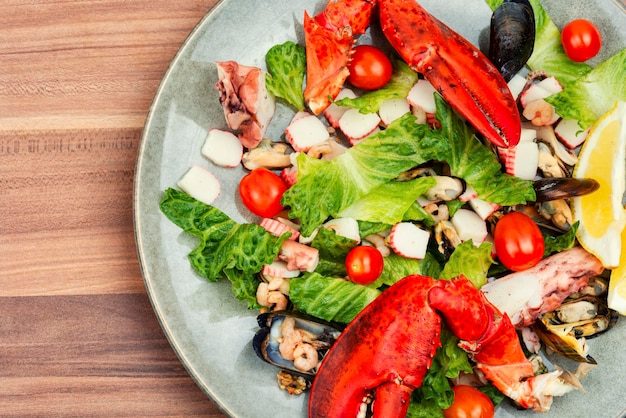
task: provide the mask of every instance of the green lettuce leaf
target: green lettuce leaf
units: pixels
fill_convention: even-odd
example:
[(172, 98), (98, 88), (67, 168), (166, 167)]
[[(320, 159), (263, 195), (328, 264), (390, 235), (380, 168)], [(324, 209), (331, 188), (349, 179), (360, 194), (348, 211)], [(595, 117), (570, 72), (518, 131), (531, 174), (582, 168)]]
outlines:
[(349, 217), (364, 221), (374, 222), (378, 221), (387, 224), (392, 225), (403, 220), (406, 213), (415, 203), (415, 200), (429, 189), (436, 185), (436, 180), (432, 177), (421, 177), (406, 182), (392, 181), (384, 183), (373, 189), (367, 194), (346, 208), (339, 212), (338, 217)]
[(284, 193), (282, 201), (284, 206), (290, 207), (290, 217), (299, 219), (301, 223), (301, 233), (305, 236), (310, 236), (316, 227), (323, 223), (329, 216), (333, 217), (380, 185), (396, 177), (401, 173), (424, 162), (435, 159), (447, 153), (448, 144), (425, 125), (415, 123), (415, 117), (408, 113), (394, 122), (386, 129), (366, 139), (331, 161), (316, 160), (301, 153), (297, 158), (298, 173), (297, 182)]
[(484, 242), (477, 248), (470, 239), (456, 247), (443, 269), (439, 277), (443, 279), (451, 279), (462, 274), (472, 282), (476, 288), (480, 288), (486, 283), (489, 269), (494, 262), (491, 256), (492, 243)]
[(359, 109), (361, 113), (376, 113), (380, 108), (380, 106), (385, 100), (397, 98), (405, 98), (418, 79), (418, 75), (402, 60), (392, 57), (392, 63), (394, 68), (394, 72), (389, 82), (383, 88), (376, 90), (367, 92), (356, 98), (344, 98), (336, 101), (336, 105), (350, 107)]
[(324, 228), (320, 228), (310, 246), (319, 250), (319, 262), (315, 272), (321, 275), (326, 276), (345, 277), (347, 273), (345, 265), (345, 259), (349, 251), (357, 245), (356, 241), (339, 235), (334, 231)]
[(290, 280), (290, 298), (298, 310), (327, 321), (331, 321), (345, 324), (349, 322), (381, 293), (379, 290), (359, 285), (343, 279), (325, 277), (317, 273), (306, 273), (301, 276)]
[(547, 98), (546, 101), (555, 106), (556, 111), (562, 118), (577, 120), (583, 130), (592, 126), (594, 122), (611, 109), (617, 101), (626, 101), (626, 47), (610, 58), (601, 63), (583, 77), (580, 78), (560, 92)]
[(273, 46), (267, 53), (265, 58), (269, 74), (266, 74), (266, 84), (268, 91), (275, 96), (283, 99), (298, 110), (304, 110), (303, 86), (306, 67), (306, 59), (305, 48), (291, 41), (288, 41), (282, 44)]
[(257, 303), (256, 292), (259, 282), (256, 278), (256, 274), (251, 274), (232, 268), (224, 270), (224, 274), (231, 283), (232, 285), (232, 291), (236, 299), (243, 302), (246, 302), (248, 309), (260, 309), (263, 307)]
[(449, 141), (449, 154), (443, 158), (449, 165), (453, 174), (462, 178), (477, 191), (479, 197), (484, 200), (504, 206), (509, 206), (535, 200), (535, 192), (532, 185), (532, 181), (526, 181), (502, 172), (500, 163), (494, 153), (476, 138), (472, 129), (458, 117), (440, 95), (436, 93), (435, 97), (436, 109), (436, 117), (441, 123), (441, 135)]
[(183, 192), (170, 188), (165, 191), (160, 204), (160, 209), (165, 216), (186, 232), (198, 237), (200, 241), (199, 246), (188, 255), (192, 266), (200, 275), (212, 281), (224, 277), (224, 271), (228, 269), (236, 269), (250, 276), (261, 271), (263, 264), (270, 264), (275, 258), (284, 240), (288, 238), (289, 234), (285, 234), (280, 237), (276, 237), (269, 233), (262, 227), (256, 224), (238, 224), (217, 208), (200, 202)]
[(384, 285), (390, 286), (408, 275), (419, 274), (431, 277), (439, 277), (442, 267), (432, 254), (427, 251), (425, 258), (421, 260), (406, 258), (392, 253), (388, 256), (384, 258), (384, 266), (382, 274), (373, 284), (374, 288)]
[[(564, 87), (569, 85), (589, 72), (591, 68), (588, 64), (575, 62), (569, 59), (565, 53), (561, 41), (561, 35), (559, 30), (538, 0), (530, 0), (533, 10), (535, 18), (536, 35), (533, 52), (527, 63), (528, 67), (533, 70), (543, 70), (548, 74), (554, 76)], [(485, 0), (489, 7), (494, 10), (502, 4), (503, 0)]]
[(579, 223), (577, 220), (571, 227), (568, 231), (558, 236), (548, 235), (544, 234), (544, 241), (545, 245), (544, 252), (544, 257), (548, 256), (555, 253), (564, 251), (573, 248), (576, 243), (576, 234), (579, 227)]
[(460, 372), (471, 373), (472, 369), (467, 353), (458, 347), (459, 339), (443, 326), (440, 336), (442, 345), (437, 351), (433, 359), (432, 365), (425, 376), (421, 387), (416, 390), (418, 393), (411, 398), (417, 402), (421, 400), (430, 401), (434, 402), (436, 406), (442, 409), (447, 409), (452, 403), (455, 396), (448, 379), (454, 378), (458, 376)]

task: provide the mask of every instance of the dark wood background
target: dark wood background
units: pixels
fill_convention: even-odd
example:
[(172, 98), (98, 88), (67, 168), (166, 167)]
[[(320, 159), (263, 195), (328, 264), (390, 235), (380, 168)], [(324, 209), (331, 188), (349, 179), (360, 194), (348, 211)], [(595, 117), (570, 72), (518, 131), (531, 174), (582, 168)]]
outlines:
[(224, 416), (189, 377), (165, 338), (147, 298), (136, 255), (132, 219), (132, 186), (136, 153), (147, 111), (167, 66), (185, 38), (217, 0), (95, 0), (67, 1), (4, 0), (0, 9), (0, 416), (187, 416), (218, 417)]

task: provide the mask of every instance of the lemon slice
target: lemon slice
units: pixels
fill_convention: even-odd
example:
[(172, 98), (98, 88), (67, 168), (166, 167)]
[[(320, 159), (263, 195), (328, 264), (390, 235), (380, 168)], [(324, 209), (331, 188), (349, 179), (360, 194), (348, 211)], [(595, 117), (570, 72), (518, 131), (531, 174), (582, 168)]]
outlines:
[(621, 206), (626, 184), (625, 176), (626, 172), (626, 102), (620, 101), (594, 124), (579, 154), (579, 162), (574, 166), (573, 177), (580, 178), (594, 178), (600, 185), (599, 189), (590, 194), (572, 199), (572, 208), (574, 221), (580, 221), (577, 237), (580, 243), (585, 249), (599, 258), (605, 268), (613, 269), (619, 266), (621, 250), (621, 240), (620, 235), (626, 223), (626, 214)]
[(622, 315), (626, 315), (626, 226), (621, 233), (621, 245), (622, 243), (620, 262), (619, 266), (615, 269), (611, 271), (608, 295), (608, 307), (618, 312)]

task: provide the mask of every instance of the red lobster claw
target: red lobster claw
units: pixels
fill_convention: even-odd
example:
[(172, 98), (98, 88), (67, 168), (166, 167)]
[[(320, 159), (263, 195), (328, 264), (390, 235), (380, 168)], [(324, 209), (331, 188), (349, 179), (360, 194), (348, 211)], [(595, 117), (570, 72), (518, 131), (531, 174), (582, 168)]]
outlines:
[(362, 401), (375, 391), (374, 416), (385, 417), (404, 417), (408, 409), (411, 392), (421, 384), (440, 342), (439, 338), (441, 319), (428, 304), (426, 296), (435, 283), (433, 279), (423, 276), (409, 276), (388, 289), (363, 310), (346, 328), (328, 352), (317, 373), (311, 389), (309, 404), (309, 418), (332, 417), (357, 417)]
[(304, 25), (307, 61), (307, 81), (304, 93), (305, 102), (314, 114), (318, 114), (323, 111), (338, 94), (349, 74), (347, 67), (354, 42), (354, 36), (364, 33), (370, 23), (375, 1), (359, 0), (329, 0), (325, 9), (312, 19), (305, 10)]
[(379, 4), (381, 25), (384, 33), (390, 43), (411, 68), (420, 73), (439, 91), (449, 104), (461, 114), (483, 135), (496, 146), (513, 147), (519, 142), (521, 130), (520, 116), (514, 99), (505, 80), (496, 68), (483, 53), (468, 41), (429, 13), (414, 0), (379, 0)]
[(363, 403), (373, 397), (373, 413), (375, 417), (400, 418), (406, 416), (413, 390), (421, 385), (437, 349), (440, 345), (440, 313), (445, 319), (447, 327), (461, 340), (459, 346), (468, 352), (478, 368), (500, 391), (523, 407), (543, 411), (548, 410), (554, 395), (562, 395), (574, 387), (564, 381), (559, 370), (535, 376), (532, 364), (526, 359), (516, 332), (507, 315), (502, 313), (464, 276), (446, 281), (418, 275), (411, 275), (394, 284), (371, 303), (348, 325), (326, 355), (317, 373), (311, 389), (309, 404), (309, 418), (356, 417)]

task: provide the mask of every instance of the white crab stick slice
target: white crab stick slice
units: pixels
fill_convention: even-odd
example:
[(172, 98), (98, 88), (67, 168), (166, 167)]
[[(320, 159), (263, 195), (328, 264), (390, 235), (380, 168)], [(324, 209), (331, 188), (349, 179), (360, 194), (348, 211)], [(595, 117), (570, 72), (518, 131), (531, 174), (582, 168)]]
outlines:
[(390, 246), (396, 254), (400, 255), (407, 258), (418, 259), (423, 259), (426, 253), (428, 241), (430, 236), (429, 232), (409, 222), (399, 222), (394, 225), (391, 230), (388, 238)]
[(227, 167), (235, 167), (239, 165), (243, 156), (243, 146), (238, 137), (231, 132), (213, 128), (209, 130), (208, 134), (201, 149), (201, 153), (208, 159), (218, 166)]
[(182, 177), (177, 184), (179, 188), (194, 198), (210, 206), (217, 198), (221, 191), (221, 185), (218, 179), (208, 170), (198, 165), (193, 165)]
[[(332, 102), (323, 112), (328, 122), (333, 128), (338, 129), (339, 127), (339, 121), (345, 112), (350, 109), (350, 107), (340, 106)], [(355, 93), (351, 89), (343, 88), (336, 97), (335, 100), (337, 101), (344, 98), (349, 98), (353, 99), (357, 97)]]
[(355, 145), (362, 140), (371, 134), (377, 132), (381, 119), (377, 113), (361, 113), (357, 108), (352, 108), (344, 113), (339, 122), (339, 126), (341, 130), (348, 139), (351, 145)]
[(407, 113), (411, 111), (410, 106), (406, 98), (394, 98), (383, 101), (380, 106), (379, 113), (383, 125), (388, 126), (392, 122)]
[(314, 115), (299, 112), (292, 120), (285, 130), (286, 137), (295, 150), (301, 152), (306, 152), (312, 147), (321, 143), (329, 139), (330, 135), (324, 124)]
[(474, 211), (466, 209), (458, 209), (451, 219), (451, 221), (457, 232), (461, 241), (465, 242), (471, 239), (474, 245), (479, 246), (487, 237), (488, 233), (485, 221)]
[(411, 106), (415, 107), (424, 111), (424, 112), (434, 114), (436, 110), (434, 95), (436, 91), (432, 84), (426, 80), (420, 79), (410, 90), (407, 97), (407, 100)]

